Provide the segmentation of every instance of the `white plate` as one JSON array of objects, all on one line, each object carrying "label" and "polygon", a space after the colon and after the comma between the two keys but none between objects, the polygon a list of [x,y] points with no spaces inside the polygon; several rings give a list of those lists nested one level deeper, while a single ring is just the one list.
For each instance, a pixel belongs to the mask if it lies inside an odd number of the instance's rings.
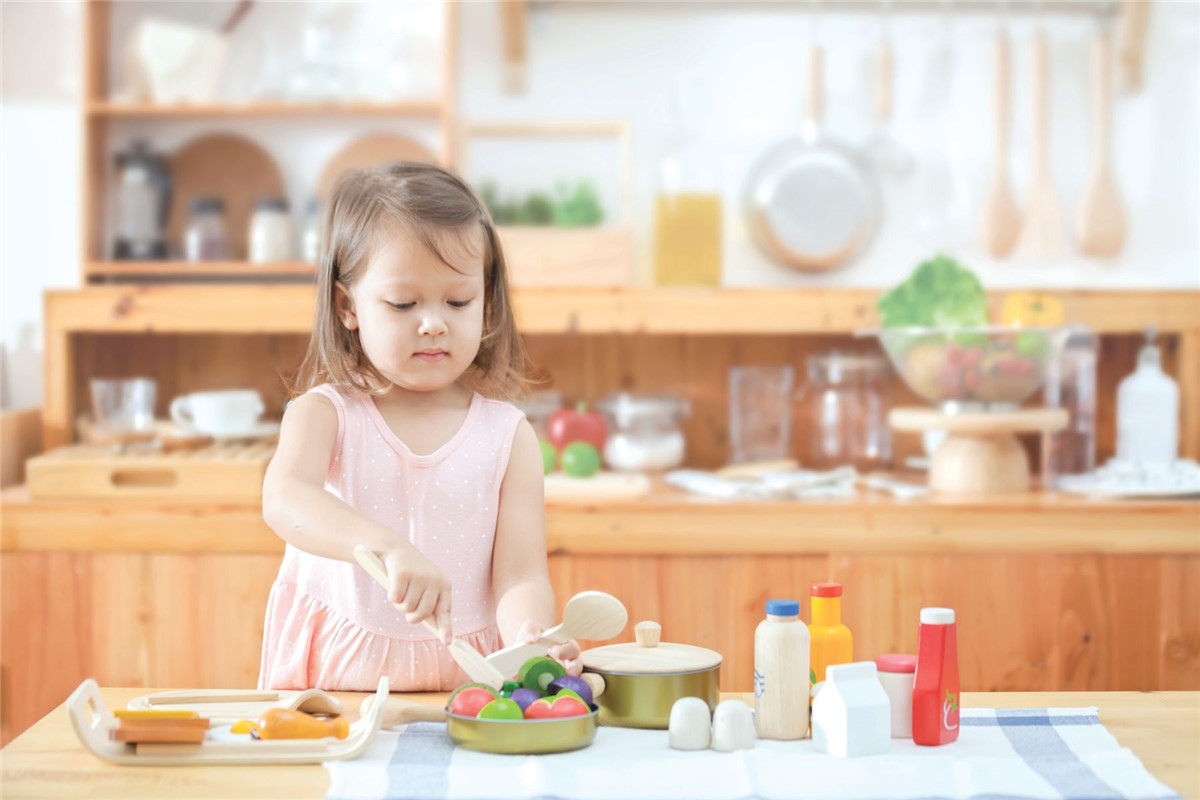
[{"label": "white plate", "polygon": [[1114,459],[1104,466],[1087,475],[1063,477],[1058,486],[1060,491],[1084,495],[1097,498],[1176,498],[1200,496],[1200,467],[1192,460],[1178,460],[1169,464],[1157,464],[1141,465],[1134,463],[1124,463]]},{"label": "white plate", "polygon": [[1066,493],[1079,494],[1095,498],[1165,499],[1174,498],[1200,497],[1200,485],[1190,487],[1178,487],[1154,489],[1150,488],[1132,488],[1124,489],[1082,486],[1063,486],[1058,489]]},{"label": "white plate", "polygon": [[211,433],[190,428],[181,427],[186,433],[212,437],[215,441],[234,441],[246,439],[267,438],[279,435],[281,426],[279,422],[263,421],[241,431],[218,433]]}]

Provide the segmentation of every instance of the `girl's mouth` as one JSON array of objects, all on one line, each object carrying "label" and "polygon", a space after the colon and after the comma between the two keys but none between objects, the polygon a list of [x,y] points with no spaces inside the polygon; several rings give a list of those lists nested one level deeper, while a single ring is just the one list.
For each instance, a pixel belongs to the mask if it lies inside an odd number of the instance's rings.
[{"label": "girl's mouth", "polygon": [[427,363],[437,363],[444,359],[449,354],[445,351],[441,350],[427,350],[416,353],[416,357]]}]

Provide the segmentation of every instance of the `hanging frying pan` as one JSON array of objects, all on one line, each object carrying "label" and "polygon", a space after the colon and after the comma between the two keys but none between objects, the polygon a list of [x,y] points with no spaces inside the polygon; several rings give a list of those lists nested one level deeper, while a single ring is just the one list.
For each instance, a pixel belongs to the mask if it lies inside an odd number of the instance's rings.
[{"label": "hanging frying pan", "polygon": [[879,225],[879,192],[873,174],[864,168],[855,152],[819,132],[823,108],[823,52],[819,45],[813,44],[808,55],[808,85],[805,136],[784,141],[767,152],[751,171],[744,196],[745,220],[752,239],[770,258],[786,266],[809,272],[826,272],[851,261],[869,245]]}]

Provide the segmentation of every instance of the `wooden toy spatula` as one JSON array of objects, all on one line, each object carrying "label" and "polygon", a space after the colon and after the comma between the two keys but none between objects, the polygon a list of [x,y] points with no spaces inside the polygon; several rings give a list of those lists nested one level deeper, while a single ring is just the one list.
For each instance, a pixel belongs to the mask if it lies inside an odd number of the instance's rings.
[{"label": "wooden toy spatula", "polygon": [[[448,647],[451,656],[473,681],[486,684],[498,690],[502,687],[505,679],[503,674],[485,660],[484,656],[465,642],[455,639]],[[390,586],[385,565],[378,555],[364,545],[359,545],[354,548],[355,559],[369,574],[387,590]],[[431,619],[426,618],[422,624],[441,639],[437,626]]]},{"label": "wooden toy spatula", "polygon": [[486,661],[506,676],[513,676],[528,658],[545,656],[549,647],[573,639],[605,640],[617,636],[624,628],[628,619],[627,611],[619,599],[609,594],[598,591],[585,591],[577,594],[568,601],[564,609],[562,623],[546,630],[535,642],[514,644],[488,656]]}]

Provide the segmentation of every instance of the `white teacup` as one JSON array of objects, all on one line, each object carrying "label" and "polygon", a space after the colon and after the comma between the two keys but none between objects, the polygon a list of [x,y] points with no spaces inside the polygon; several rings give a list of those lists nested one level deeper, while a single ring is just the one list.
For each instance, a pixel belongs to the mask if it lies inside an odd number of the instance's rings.
[{"label": "white teacup", "polygon": [[218,391],[199,392],[174,398],[170,407],[170,416],[175,423],[193,430],[212,435],[231,435],[245,433],[255,426],[264,411],[264,405],[258,392],[253,390]]}]

